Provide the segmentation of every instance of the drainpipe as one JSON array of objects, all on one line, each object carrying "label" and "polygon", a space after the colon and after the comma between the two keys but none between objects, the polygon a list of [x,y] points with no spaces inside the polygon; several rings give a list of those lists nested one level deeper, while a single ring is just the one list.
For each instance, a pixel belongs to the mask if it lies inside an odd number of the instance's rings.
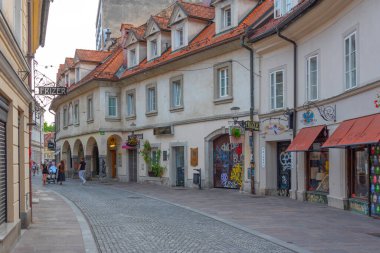
[{"label": "drainpipe", "polygon": [[[296,42],[288,38],[281,34],[280,28],[276,28],[277,32],[278,37],[279,37],[292,44],[293,44],[294,52],[294,69],[293,73],[294,81],[294,87],[293,92],[294,90],[293,97],[293,125],[293,139],[294,139],[296,135],[297,123],[297,115],[296,111],[297,103],[297,51],[298,51]],[[297,195],[298,187],[298,181],[297,160],[297,155],[295,155],[294,158],[295,159],[294,163],[296,166],[295,173],[296,171],[296,181],[295,198],[298,199]]]},{"label": "drainpipe", "polygon": [[[250,55],[250,121],[253,122],[254,108],[254,49],[249,46],[245,44],[245,40],[246,36],[244,34],[241,38],[241,46],[248,50]],[[254,175],[255,164],[254,151],[254,131],[252,128],[251,133],[252,137],[251,156],[251,193],[255,195],[255,189],[254,182],[255,184]]]},{"label": "drainpipe", "polygon": [[[29,108],[29,161],[29,181],[30,191],[29,196],[30,198],[29,203],[30,201],[31,215],[31,222],[33,221],[33,217],[32,198],[32,183],[31,162],[31,156],[32,136],[33,114],[32,109],[33,111],[33,103],[30,103]],[[28,0],[27,6],[28,22],[28,51],[27,56],[30,69],[33,71],[32,66],[32,58],[33,60],[32,52],[31,37],[32,30],[31,26],[32,20],[31,16],[32,14],[32,9],[31,11],[32,5],[31,0]],[[31,90],[33,89],[32,80],[32,73],[29,73],[28,79],[30,91]]]}]

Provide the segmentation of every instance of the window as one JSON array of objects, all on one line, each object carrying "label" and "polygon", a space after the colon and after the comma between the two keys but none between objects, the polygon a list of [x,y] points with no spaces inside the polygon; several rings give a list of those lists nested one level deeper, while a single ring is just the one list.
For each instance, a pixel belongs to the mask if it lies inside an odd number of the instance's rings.
[{"label": "window", "polygon": [[307,58],[307,93],[308,101],[318,100],[318,85],[319,81],[318,74],[318,55],[315,55]]},{"label": "window", "polygon": [[68,123],[70,126],[73,122],[72,123],[73,115],[73,107],[71,103],[69,104],[68,115]]},{"label": "window", "polygon": [[231,6],[228,6],[222,9],[222,20],[223,28],[227,28],[231,26],[232,24],[232,17]]},{"label": "window", "polygon": [[89,121],[93,120],[93,100],[92,96],[90,97],[88,97],[87,100],[87,120]]},{"label": "window", "polygon": [[350,34],[350,35],[346,37],[344,42],[345,58],[345,83],[346,89],[350,89],[356,87],[357,85],[357,69],[356,64],[357,60],[356,39],[356,32],[354,32]]},{"label": "window", "polygon": [[117,117],[117,97],[115,96],[108,96],[108,116],[111,117]]},{"label": "window", "polygon": [[228,69],[226,68],[221,68],[223,69],[219,69],[218,71],[219,93],[219,97],[224,97],[228,96]]},{"label": "window", "polygon": [[157,112],[157,91],[155,83],[154,85],[151,85],[147,86],[147,113],[153,113]]},{"label": "window", "polygon": [[291,11],[293,7],[297,4],[298,1],[296,0],[275,0],[274,3],[274,12],[275,18],[278,18],[286,14]]},{"label": "window", "polygon": [[222,103],[231,102],[232,98],[232,63],[230,62],[225,62],[227,63],[222,63],[214,66],[214,103]]},{"label": "window", "polygon": [[352,193],[351,197],[361,198],[368,199],[369,180],[369,174],[368,176],[369,171],[368,156],[368,151],[367,147],[362,149],[354,149],[353,152],[354,159],[353,176],[354,181]]},{"label": "window", "polygon": [[14,6],[14,31],[15,37],[19,44],[21,45],[22,33],[22,0],[16,0]]},{"label": "window", "polygon": [[271,94],[271,109],[282,109],[284,106],[284,71],[282,70],[278,70],[280,71],[275,71],[270,74],[270,80],[271,90],[270,88]]},{"label": "window", "polygon": [[74,105],[74,124],[79,124],[79,102],[76,102]]},{"label": "window", "polygon": [[65,82],[67,88],[69,85],[69,75],[68,72],[65,76]]},{"label": "window", "polygon": [[132,67],[136,66],[137,64],[137,60],[136,51],[137,50],[133,49],[129,51],[129,66]]},{"label": "window", "polygon": [[67,108],[64,108],[63,113],[63,127],[67,127],[68,123],[68,117],[67,119],[68,114],[67,116],[68,112],[67,114]]},{"label": "window", "polygon": [[150,42],[151,50],[151,54],[150,58],[154,58],[154,57],[158,56],[158,51],[157,40],[153,40]]},{"label": "window", "polygon": [[176,49],[177,49],[183,46],[184,44],[184,32],[183,27],[176,29],[175,34],[175,41]]},{"label": "window", "polygon": [[133,91],[127,91],[126,98],[126,117],[134,117],[135,115],[135,90],[131,90]]},{"label": "window", "polygon": [[55,119],[56,132],[59,132],[60,130],[60,112],[59,110],[56,114]]},{"label": "window", "polygon": [[182,109],[183,107],[183,76],[178,76],[180,77],[175,77],[170,79],[170,89],[171,91],[170,96],[171,104],[170,108],[171,110],[176,109]]},{"label": "window", "polygon": [[77,84],[80,80],[80,69],[78,66],[75,70],[75,81]]}]

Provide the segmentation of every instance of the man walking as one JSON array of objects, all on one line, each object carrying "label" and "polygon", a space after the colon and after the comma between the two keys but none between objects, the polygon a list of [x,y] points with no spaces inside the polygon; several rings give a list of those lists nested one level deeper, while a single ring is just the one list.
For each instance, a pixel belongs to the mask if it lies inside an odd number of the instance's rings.
[{"label": "man walking", "polygon": [[83,158],[81,158],[80,166],[79,171],[79,177],[83,185],[84,184],[86,183],[85,174],[85,168],[86,164]]}]

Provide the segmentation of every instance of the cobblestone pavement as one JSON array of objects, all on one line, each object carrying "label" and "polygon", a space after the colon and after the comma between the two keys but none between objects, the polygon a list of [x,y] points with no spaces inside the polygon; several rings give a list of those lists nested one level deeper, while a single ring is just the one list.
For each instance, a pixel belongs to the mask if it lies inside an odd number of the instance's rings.
[{"label": "cobblestone pavement", "polygon": [[259,253],[268,252],[293,252],[285,247],[224,223],[184,208],[137,194],[103,184],[92,184],[80,185],[78,181],[70,181],[61,186],[52,186],[50,187],[75,203],[87,218],[95,236],[100,252],[142,252],[146,253],[169,252],[255,252]]}]

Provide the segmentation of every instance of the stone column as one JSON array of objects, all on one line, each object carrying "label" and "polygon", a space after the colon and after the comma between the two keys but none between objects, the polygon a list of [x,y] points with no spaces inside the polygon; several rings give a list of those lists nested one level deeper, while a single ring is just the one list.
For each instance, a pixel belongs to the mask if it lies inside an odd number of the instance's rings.
[{"label": "stone column", "polygon": [[85,159],[86,166],[85,167],[85,172],[86,170],[85,176],[86,180],[91,180],[91,162],[92,162],[91,160],[92,156],[88,155],[86,155],[84,159]]},{"label": "stone column", "polygon": [[78,173],[76,169],[78,169],[79,163],[80,162],[78,156],[74,155],[72,157],[72,162],[73,168],[71,168],[71,171],[68,176],[74,179],[78,179],[79,178]]},{"label": "stone column", "polygon": [[346,151],[345,149],[331,148],[329,150],[329,186],[328,205],[337,208],[343,209],[347,209],[348,207],[347,184]]}]

